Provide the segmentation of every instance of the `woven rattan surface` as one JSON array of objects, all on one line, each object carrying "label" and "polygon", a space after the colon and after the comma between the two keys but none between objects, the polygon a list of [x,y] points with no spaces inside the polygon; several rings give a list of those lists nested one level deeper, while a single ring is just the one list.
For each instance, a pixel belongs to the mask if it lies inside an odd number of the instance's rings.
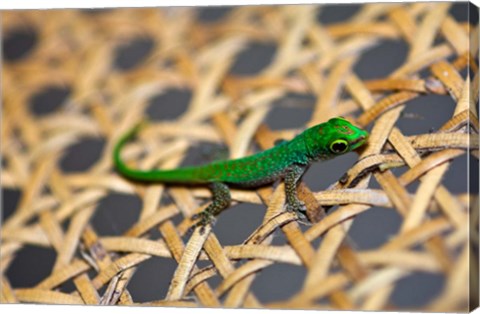
[{"label": "woven rattan surface", "polygon": [[[470,209],[471,194],[453,192],[443,183],[450,164],[468,155],[476,162],[478,158],[478,117],[474,104],[478,101],[478,62],[471,57],[478,54],[478,28],[456,19],[450,12],[451,3],[365,4],[354,15],[337,23],[325,25],[316,17],[324,9],[315,5],[234,7],[222,18],[213,22],[202,22],[194,8],[124,9],[89,12],[78,10],[2,11],[2,34],[31,27],[38,35],[37,43],[27,54],[2,65],[3,117],[1,126],[2,188],[20,191],[20,198],[13,212],[3,222],[1,230],[1,303],[106,304],[180,306],[328,309],[396,310],[390,296],[403,277],[419,272],[441,275],[444,281],[436,296],[420,308],[429,311],[463,311],[468,310],[470,277],[479,277],[469,265],[477,260],[468,237],[476,232],[477,210]],[[263,205],[263,220],[253,233],[235,245],[224,245],[209,227],[205,233],[186,234],[192,214],[204,209],[210,197],[207,188],[135,184],[119,176],[112,167],[112,147],[121,134],[146,116],[150,99],[171,88],[190,90],[192,96],[185,111],[177,119],[153,122],[124,152],[125,161],[142,169],[177,167],[186,156],[189,148],[201,142],[227,145],[230,159],[271,147],[277,138],[292,138],[301,128],[274,130],[263,122],[275,103],[289,93],[308,94],[316,99],[306,127],[340,115],[371,131],[370,143],[356,155],[357,162],[326,189],[314,190],[304,183],[298,188],[313,224],[302,225],[293,214],[284,211],[283,183],[251,191],[232,190],[233,202]],[[375,206],[398,213],[402,220],[396,233],[376,249],[358,250],[347,235],[352,223]],[[113,193],[138,196],[141,202],[136,221],[125,232],[103,237],[91,222],[102,199]],[[430,95],[451,99],[453,114],[432,132],[405,135],[398,126],[403,111],[414,102],[419,104]],[[263,303],[251,288],[262,272],[277,264],[289,264],[306,270],[301,287],[289,298]],[[363,54],[385,40],[403,42],[409,50],[401,65],[386,76],[363,80],[353,68]],[[161,279],[170,286],[164,297],[147,302],[136,300],[128,290],[138,268],[155,256],[174,263],[175,270]],[[56,254],[51,269],[37,284],[29,287],[14,287],[6,271],[16,268],[17,254],[25,247],[51,248]],[[59,162],[69,147],[86,137],[99,137],[106,142],[94,164],[84,171],[65,172]],[[269,64],[256,74],[234,75],[229,71],[237,56],[250,43],[273,43],[277,48]],[[113,66],[117,48],[133,38],[148,38],[154,46],[137,65],[119,70]],[[63,103],[48,114],[38,115],[32,111],[31,98],[47,86],[69,86],[71,91]],[[322,207],[336,206],[322,219]],[[275,244],[274,236],[286,238],[285,244]],[[169,204],[159,201],[167,194],[173,200]],[[436,113],[432,112],[423,118],[426,124]],[[71,291],[60,288],[69,282]]]}]

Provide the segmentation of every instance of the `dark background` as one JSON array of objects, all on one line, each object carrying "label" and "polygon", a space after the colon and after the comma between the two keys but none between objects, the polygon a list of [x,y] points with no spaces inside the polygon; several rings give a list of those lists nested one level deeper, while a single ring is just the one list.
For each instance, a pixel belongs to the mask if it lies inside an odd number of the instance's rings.
[{"label": "dark background", "polygon": [[[396,234],[401,222],[401,216],[392,208],[372,208],[356,217],[349,233],[349,243],[358,250],[376,249]],[[397,125],[405,135],[427,133],[431,130],[436,130],[452,116],[455,104],[451,98],[443,96],[425,96],[409,102]],[[92,223],[99,235],[119,235],[127,230],[138,218],[141,201],[138,197],[111,193],[100,202]],[[257,275],[252,288],[261,303],[285,299],[301,289],[306,271],[304,267],[282,264],[277,264],[267,268]],[[134,300],[139,302],[160,299],[165,296],[176,265],[173,260],[154,257],[140,265],[128,286]],[[54,250],[27,246],[21,249],[6,274],[13,287],[31,287],[50,274],[55,258]],[[223,245],[240,244],[261,223],[265,208],[259,205],[241,204],[222,213],[213,229]],[[361,79],[381,78],[387,75],[404,62],[408,52],[406,44],[401,41],[385,40],[365,53],[353,69]],[[415,271],[399,281],[391,297],[391,304],[401,307],[415,307],[425,305],[442,290],[445,279],[440,275]],[[273,129],[303,127],[310,117],[315,100],[311,95],[289,94],[274,105],[265,121]],[[331,160],[313,165],[303,178],[313,191],[324,189],[337,180],[355,161],[358,155],[348,154]],[[86,171],[99,157],[104,147],[104,140],[100,138],[84,138],[77,144],[70,147],[61,161],[61,167],[66,172]],[[151,119],[158,121],[175,119],[185,111],[191,98],[191,93],[186,90],[172,89],[152,99],[147,112]],[[231,70],[233,74],[251,75],[260,71],[270,63],[276,51],[275,44],[253,43],[239,55]],[[21,29],[3,35],[3,62],[20,62],[35,45],[37,39],[35,31],[30,29]],[[118,71],[128,70],[136,66],[153,49],[153,42],[142,37],[118,48],[114,63]],[[61,109],[70,92],[69,88],[50,87],[31,98],[30,107],[34,115],[43,116]],[[442,183],[453,193],[467,192],[467,156],[454,160]],[[349,18],[359,10],[360,4],[346,5],[325,5],[317,18],[324,24],[335,23]],[[225,148],[206,143],[198,143],[191,151],[187,163],[202,163],[227,153]],[[15,210],[21,195],[19,190],[3,189],[2,217],[3,221]],[[206,22],[219,20],[232,9],[228,7],[200,7],[198,18]],[[458,21],[467,21],[469,14],[468,8],[477,9],[465,2],[454,4],[450,11]],[[274,244],[286,243],[284,235],[277,231]],[[69,283],[60,288],[66,292],[74,290],[73,284]],[[478,14],[472,10],[472,24],[477,24]],[[101,10],[84,10],[84,14],[100,14]],[[472,164],[471,173],[478,174],[478,164]],[[472,191],[478,191],[478,180],[473,181]],[[414,194],[418,185],[410,184],[409,189]],[[372,179],[370,188],[379,188],[378,184]],[[219,278],[213,278],[209,281],[215,285],[219,282]],[[394,169],[397,175],[406,169]],[[314,243],[317,247],[321,240]],[[168,202],[168,196],[163,201]]]}]

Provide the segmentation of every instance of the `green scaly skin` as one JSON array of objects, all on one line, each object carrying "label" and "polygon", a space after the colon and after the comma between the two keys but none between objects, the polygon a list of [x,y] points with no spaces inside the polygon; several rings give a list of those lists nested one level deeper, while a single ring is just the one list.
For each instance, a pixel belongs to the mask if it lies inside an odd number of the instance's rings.
[{"label": "green scaly skin", "polygon": [[119,172],[124,176],[133,180],[145,182],[157,182],[187,185],[208,185],[212,191],[213,202],[202,212],[192,218],[200,220],[195,224],[203,227],[213,221],[216,215],[229,206],[231,200],[229,186],[248,188],[257,187],[271,183],[279,179],[283,179],[285,184],[286,202],[286,209],[303,215],[306,206],[298,199],[296,191],[297,183],[312,162],[333,158],[351,151],[365,144],[368,137],[368,132],[356,127],[340,116],[307,129],[290,141],[280,141],[272,148],[244,158],[214,162],[203,166],[187,167],[169,170],[157,170],[145,171],[129,168],[122,160],[120,156],[123,146],[141,129],[140,125],[127,132],[118,142],[114,149],[114,162]]}]

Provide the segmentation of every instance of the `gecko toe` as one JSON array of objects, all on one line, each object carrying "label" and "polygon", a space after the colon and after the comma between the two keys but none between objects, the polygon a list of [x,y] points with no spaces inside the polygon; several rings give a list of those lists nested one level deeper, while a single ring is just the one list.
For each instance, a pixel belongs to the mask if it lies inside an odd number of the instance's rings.
[{"label": "gecko toe", "polygon": [[196,213],[198,214],[195,214],[191,216],[191,220],[196,220],[200,219],[200,213]]},{"label": "gecko toe", "polygon": [[196,226],[195,224],[191,226],[190,226],[185,233],[185,234],[187,237],[191,235],[191,233],[192,235],[194,230]]}]

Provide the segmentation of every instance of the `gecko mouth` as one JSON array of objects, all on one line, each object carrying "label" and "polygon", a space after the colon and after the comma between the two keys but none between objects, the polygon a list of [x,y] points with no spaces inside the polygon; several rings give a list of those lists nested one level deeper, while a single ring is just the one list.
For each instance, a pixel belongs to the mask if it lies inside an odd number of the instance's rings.
[{"label": "gecko mouth", "polygon": [[368,137],[369,136],[362,136],[358,138],[350,143],[350,144],[353,148],[354,149],[355,149],[363,145],[366,141]]}]

